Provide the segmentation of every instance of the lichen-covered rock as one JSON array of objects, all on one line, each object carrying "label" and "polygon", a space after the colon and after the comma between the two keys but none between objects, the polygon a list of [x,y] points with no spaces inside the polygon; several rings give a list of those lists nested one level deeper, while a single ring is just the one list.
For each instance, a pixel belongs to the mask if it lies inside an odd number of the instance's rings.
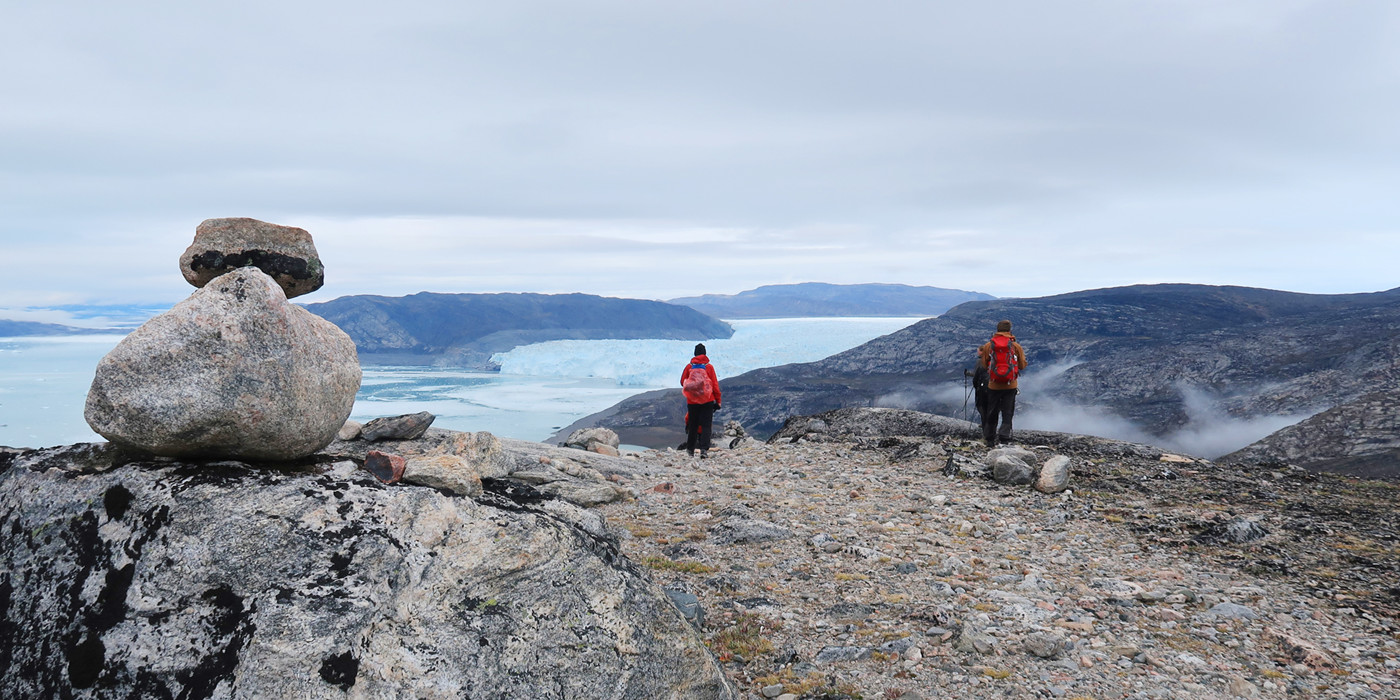
[{"label": "lichen-covered rock", "polygon": [[336,326],[288,302],[278,285],[259,269],[247,266],[224,275],[128,335],[100,361],[86,402],[85,417],[94,431],[116,444],[164,456],[274,460],[292,460],[312,454],[332,441],[349,416],[362,375],[352,340]]},{"label": "lichen-covered rock", "polygon": [[212,280],[235,269],[251,266],[261,270],[273,278],[284,291],[286,297],[291,298],[315,291],[324,284],[324,271],[310,234],[303,229],[273,224],[249,218],[221,218],[205,220],[197,228],[194,240],[179,259],[183,277],[194,286],[202,288]]},{"label": "lichen-covered rock", "polygon": [[413,485],[383,486],[350,462],[296,470],[260,470],[235,462],[195,465],[176,462],[121,464],[103,473],[20,467],[62,461],[56,455],[13,459],[0,479],[0,698],[96,697],[339,698],[346,697],[620,699],[685,698],[728,700],[738,697],[700,639],[663,592],[622,557],[591,513],[565,504],[489,491],[476,501]]}]

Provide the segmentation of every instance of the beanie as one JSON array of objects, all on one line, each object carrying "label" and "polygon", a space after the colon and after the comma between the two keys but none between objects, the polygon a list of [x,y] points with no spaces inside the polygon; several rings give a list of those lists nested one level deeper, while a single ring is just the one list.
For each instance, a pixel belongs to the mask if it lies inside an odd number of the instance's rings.
[{"label": "beanie", "polygon": [[698,343],[694,349],[694,355],[698,356],[706,354],[706,346],[702,343]]}]

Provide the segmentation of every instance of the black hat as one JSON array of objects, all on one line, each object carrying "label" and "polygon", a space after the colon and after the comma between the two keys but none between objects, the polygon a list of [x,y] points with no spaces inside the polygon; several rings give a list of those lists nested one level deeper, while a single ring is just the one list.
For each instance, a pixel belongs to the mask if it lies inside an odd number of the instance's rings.
[{"label": "black hat", "polygon": [[706,354],[706,349],[704,343],[698,343],[694,349],[694,355],[698,356]]}]

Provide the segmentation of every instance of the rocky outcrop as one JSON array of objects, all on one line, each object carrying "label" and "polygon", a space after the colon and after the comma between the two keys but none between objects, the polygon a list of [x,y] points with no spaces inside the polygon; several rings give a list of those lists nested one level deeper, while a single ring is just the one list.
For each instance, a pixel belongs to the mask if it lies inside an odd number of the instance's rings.
[{"label": "rocky outcrop", "polygon": [[239,463],[131,462],[107,445],[0,455],[0,697],[192,697],[255,698],[434,697],[590,699],[595,698],[736,698],[713,658],[664,593],[623,557],[597,521],[525,489],[487,490],[478,501],[415,485],[384,486],[350,461],[274,469]]},{"label": "rocky outcrop", "polygon": [[[419,438],[370,441],[364,439],[336,440],[322,451],[327,456],[354,460],[374,468],[376,476],[387,483],[402,480],[448,490],[463,495],[473,495],[479,491],[477,484],[499,480],[514,482],[581,507],[590,507],[635,497],[635,492],[619,482],[636,478],[639,465],[636,461],[602,453],[499,438],[488,432],[461,432],[428,428]],[[459,458],[463,461],[436,459],[443,456]],[[385,458],[370,458],[381,453]]]},{"label": "rocky outcrop", "polygon": [[1295,464],[1309,469],[1368,477],[1396,477],[1400,472],[1400,395],[1393,391],[1381,391],[1366,394],[1283,429],[1245,448],[1220,458],[1221,463],[1272,463]]},{"label": "rocky outcrop", "polygon": [[181,271],[187,281],[194,286],[202,288],[212,280],[235,269],[249,266],[257,268],[272,277],[284,291],[288,299],[315,291],[324,284],[324,268],[309,233],[303,229],[273,224],[249,218],[220,218],[206,220],[197,227],[194,241],[180,258]]},{"label": "rocky outcrop", "polygon": [[212,457],[261,460],[290,460],[310,455],[333,440],[350,414],[361,376],[353,342],[332,324],[288,302],[277,282],[256,267],[241,267],[214,280],[171,309],[133,331],[99,362],[86,404],[85,417],[95,432],[115,443],[154,454],[173,457]]}]

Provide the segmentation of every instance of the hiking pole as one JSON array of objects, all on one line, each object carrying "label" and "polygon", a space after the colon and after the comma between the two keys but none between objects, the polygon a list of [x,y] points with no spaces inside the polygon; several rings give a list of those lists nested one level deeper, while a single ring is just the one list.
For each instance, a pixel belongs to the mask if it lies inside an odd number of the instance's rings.
[{"label": "hiking pole", "polygon": [[963,415],[964,420],[970,422],[970,418],[968,412],[968,404],[973,390],[969,384],[969,378],[973,375],[970,370],[965,369],[963,374],[964,378],[964,386],[965,392],[964,396]]}]

